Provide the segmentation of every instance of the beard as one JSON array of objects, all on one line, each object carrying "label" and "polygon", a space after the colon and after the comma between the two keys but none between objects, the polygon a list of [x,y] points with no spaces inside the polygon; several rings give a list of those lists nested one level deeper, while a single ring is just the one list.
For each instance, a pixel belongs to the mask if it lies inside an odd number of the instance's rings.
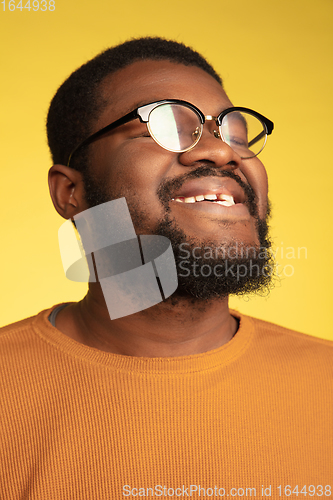
[{"label": "beard", "polygon": [[[157,194],[164,208],[164,218],[159,220],[153,234],[167,237],[170,241],[172,246],[177,269],[178,281],[178,287],[175,293],[168,299],[174,305],[180,300],[186,298],[192,301],[210,301],[225,298],[229,295],[238,295],[253,294],[266,295],[272,287],[274,272],[274,262],[269,234],[270,205],[268,201],[266,214],[264,219],[259,219],[255,193],[250,185],[244,183],[238,175],[231,171],[223,171],[210,166],[203,166],[175,179],[162,182],[158,190]],[[239,184],[245,193],[247,199],[246,204],[251,216],[255,219],[258,241],[250,245],[235,239],[222,244],[217,240],[203,241],[198,238],[190,238],[178,225],[175,219],[171,217],[169,203],[173,196],[185,181],[206,176],[225,177],[232,178]],[[83,174],[86,202],[91,207],[123,197],[122,193],[110,193],[106,186],[92,177],[87,169]],[[143,229],[149,215],[143,211],[136,201],[126,199],[137,234],[147,234]]]}]

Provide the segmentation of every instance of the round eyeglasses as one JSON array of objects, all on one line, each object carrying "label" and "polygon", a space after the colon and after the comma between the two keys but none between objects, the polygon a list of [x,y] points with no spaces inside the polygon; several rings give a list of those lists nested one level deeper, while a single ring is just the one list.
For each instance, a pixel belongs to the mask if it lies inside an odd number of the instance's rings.
[{"label": "round eyeglasses", "polygon": [[267,142],[267,136],[273,132],[274,123],[262,115],[250,109],[242,107],[232,107],[224,110],[217,116],[205,115],[195,106],[185,101],[179,100],[163,100],[141,106],[134,110],[90,136],[78,145],[69,156],[67,166],[69,166],[72,159],[79,149],[89,144],[99,137],[121,125],[138,118],[142,123],[146,123],[150,136],[163,148],[172,152],[181,153],[191,150],[199,141],[203,132],[203,127],[206,121],[214,121],[218,129],[213,131],[214,135],[226,143],[243,159],[253,158],[261,152]]}]

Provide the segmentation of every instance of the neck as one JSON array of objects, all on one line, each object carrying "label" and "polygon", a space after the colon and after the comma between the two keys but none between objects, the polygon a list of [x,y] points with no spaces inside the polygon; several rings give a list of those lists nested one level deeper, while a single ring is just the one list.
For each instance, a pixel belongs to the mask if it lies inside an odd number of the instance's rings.
[{"label": "neck", "polygon": [[59,312],[56,321],[56,326],[59,330],[80,343],[108,352],[124,355],[142,357],[163,357],[186,356],[205,352],[217,348],[230,341],[238,327],[237,321],[230,313],[228,306],[228,298],[220,299],[209,302],[196,299],[192,297],[180,297],[172,296],[167,300],[141,312],[111,321],[99,284],[91,283],[86,297],[78,303],[70,305]]}]

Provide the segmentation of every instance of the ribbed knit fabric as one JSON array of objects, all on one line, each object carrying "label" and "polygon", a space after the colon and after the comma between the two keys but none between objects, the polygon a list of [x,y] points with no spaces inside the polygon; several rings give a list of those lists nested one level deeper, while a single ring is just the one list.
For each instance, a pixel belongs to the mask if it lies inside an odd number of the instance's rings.
[{"label": "ribbed knit fabric", "polygon": [[[197,355],[171,358],[140,358],[111,354],[77,343],[53,327],[48,320],[51,309],[0,330],[0,451],[0,500],[68,500],[115,500],[127,498],[217,498],[228,497],[263,497],[262,490],[273,499],[286,498],[284,487],[306,487],[307,495],[292,493],[290,498],[325,498],[333,497],[333,343],[305,335],[233,312],[240,320],[240,328],[232,340],[218,349]],[[309,487],[315,487],[315,495],[309,495]]]}]

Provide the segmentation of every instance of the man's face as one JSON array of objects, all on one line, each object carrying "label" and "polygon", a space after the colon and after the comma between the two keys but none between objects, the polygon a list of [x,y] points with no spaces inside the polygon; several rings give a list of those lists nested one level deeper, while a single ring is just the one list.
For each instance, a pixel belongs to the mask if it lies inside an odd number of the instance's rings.
[{"label": "man's face", "polygon": [[[192,150],[182,153],[169,152],[158,145],[149,135],[145,124],[136,119],[110,132],[91,145],[90,164],[90,174],[85,180],[88,205],[97,204],[122,197],[126,198],[137,234],[163,234],[171,239],[177,259],[182,259],[178,248],[183,242],[187,251],[199,247],[192,259],[205,255],[204,246],[217,249],[259,247],[264,244],[266,228],[261,228],[267,212],[267,176],[264,166],[258,158],[242,160],[232,149],[212,132],[218,127],[214,122],[207,121],[200,141]],[[165,61],[147,61],[134,63],[105,79],[102,87],[104,97],[108,103],[92,132],[99,130],[140,105],[164,99],[180,99],[194,104],[206,115],[216,116],[232,105],[221,86],[208,74],[199,68]],[[207,201],[186,202],[188,198],[215,195],[232,195],[236,204],[228,207],[215,202]]]}]

